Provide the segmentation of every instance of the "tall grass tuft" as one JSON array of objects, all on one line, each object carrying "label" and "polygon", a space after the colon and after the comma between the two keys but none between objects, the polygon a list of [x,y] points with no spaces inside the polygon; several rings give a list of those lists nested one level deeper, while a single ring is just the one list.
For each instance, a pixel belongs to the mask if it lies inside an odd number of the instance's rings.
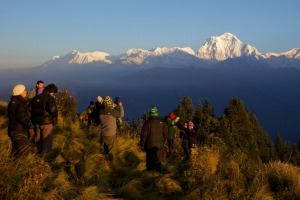
[{"label": "tall grass tuft", "polygon": [[264,169],[265,177],[267,181],[269,188],[270,191],[275,195],[276,199],[300,199],[300,171],[299,167],[296,167],[292,165],[280,162],[273,162],[268,164],[267,164]]},{"label": "tall grass tuft", "polygon": [[99,192],[97,186],[91,186],[83,188],[81,193],[82,193],[81,195],[76,198],[76,200],[88,200],[86,199],[95,200],[101,199],[105,200],[103,199],[109,200],[107,199],[112,199],[112,195],[111,194],[107,194]]},{"label": "tall grass tuft", "polygon": [[128,199],[144,199],[145,197],[144,198],[142,191],[143,193],[142,183],[140,179],[138,178],[134,179],[132,179],[127,182],[126,180],[123,185],[120,186],[117,190],[117,196],[119,196]]}]

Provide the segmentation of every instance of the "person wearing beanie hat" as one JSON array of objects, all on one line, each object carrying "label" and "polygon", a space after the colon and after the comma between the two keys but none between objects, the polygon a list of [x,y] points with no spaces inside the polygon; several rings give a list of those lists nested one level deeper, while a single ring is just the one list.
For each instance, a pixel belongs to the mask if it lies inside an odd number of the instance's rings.
[{"label": "person wearing beanie hat", "polygon": [[101,96],[97,96],[97,101],[102,103],[103,102],[103,98]]},{"label": "person wearing beanie hat", "polygon": [[185,135],[186,138],[188,142],[186,147],[183,148],[186,148],[185,153],[185,157],[186,159],[190,159],[193,153],[192,153],[196,146],[197,142],[197,134],[195,130],[194,129],[194,123],[192,121],[188,121],[190,122],[187,122],[187,128],[184,129]]},{"label": "person wearing beanie hat", "polygon": [[35,126],[35,140],[38,150],[38,154],[43,155],[51,150],[54,137],[53,134],[53,129],[57,122],[58,114],[58,110],[56,102],[54,98],[54,94],[58,92],[58,88],[55,84],[51,83],[44,88],[42,94],[36,96],[31,102],[31,109],[32,107],[31,115],[32,115],[31,119]]},{"label": "person wearing beanie hat", "polygon": [[105,106],[113,106],[113,102],[111,97],[110,96],[106,96],[104,100],[103,101]]},{"label": "person wearing beanie hat", "polygon": [[190,128],[191,126],[191,130],[194,126],[194,123],[191,121],[188,122],[188,127]]},{"label": "person wearing beanie hat", "polygon": [[96,125],[99,126],[100,124],[100,114],[99,116],[100,110],[103,110],[105,106],[104,107],[103,98],[101,96],[97,96],[96,107],[97,114],[96,119]]},{"label": "person wearing beanie hat", "polygon": [[179,120],[179,117],[175,117],[177,116],[172,112],[170,113],[169,113],[167,121],[168,125],[168,132],[167,136],[168,148],[168,153],[170,157],[173,154],[174,150],[174,143],[175,135],[178,129],[176,125],[176,124]]},{"label": "person wearing beanie hat", "polygon": [[153,108],[150,108],[149,112],[149,116],[156,117],[158,116],[158,111],[156,107],[151,107]]},{"label": "person wearing beanie hat", "polygon": [[170,114],[169,112],[168,118],[172,120],[173,120],[177,117],[176,116],[172,111]]},{"label": "person wearing beanie hat", "polygon": [[104,147],[104,151],[103,153],[107,155],[109,160],[113,165],[115,160],[114,160],[116,148],[116,144],[117,126],[117,118],[122,118],[124,115],[124,110],[123,105],[121,101],[118,102],[118,104],[113,103],[111,98],[112,97],[109,96],[105,97],[104,102],[105,107],[99,111],[100,124],[101,128],[101,138],[100,140]]},{"label": "person wearing beanie hat", "polygon": [[14,87],[12,90],[12,95],[15,96],[22,95],[23,92],[24,94],[24,90],[26,93],[26,89],[24,85],[20,84],[19,84],[15,86]]},{"label": "person wearing beanie hat", "polygon": [[148,119],[144,124],[142,128],[140,142],[140,147],[146,151],[146,164],[147,170],[150,170],[161,171],[162,167],[161,165],[162,151],[163,148],[166,140],[167,134],[167,126],[164,121],[160,120],[158,117],[158,111],[156,107],[152,107],[151,109],[150,107],[149,113],[150,117]]},{"label": "person wearing beanie hat", "polygon": [[17,158],[26,155],[32,151],[29,144],[30,137],[33,137],[34,133],[32,129],[31,130],[30,115],[29,110],[26,99],[27,93],[25,86],[21,84],[17,84],[12,90],[12,95],[9,102],[8,107],[8,135],[12,143],[13,151],[15,157]]}]

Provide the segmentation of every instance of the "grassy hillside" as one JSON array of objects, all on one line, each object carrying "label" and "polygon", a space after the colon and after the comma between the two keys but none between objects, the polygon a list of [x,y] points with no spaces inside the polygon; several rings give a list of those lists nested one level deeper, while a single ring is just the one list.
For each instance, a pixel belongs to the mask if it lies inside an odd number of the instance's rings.
[{"label": "grassy hillside", "polygon": [[197,147],[194,152],[190,162],[184,161],[182,150],[180,146],[180,139],[176,139],[175,144],[176,152],[174,156],[163,158],[163,172],[147,172],[145,165],[145,153],[138,147],[139,133],[140,129],[131,127],[125,122],[118,134],[117,145],[116,165],[112,166],[101,152],[101,147],[99,141],[100,128],[94,126],[90,134],[85,124],[67,117],[60,116],[58,124],[55,128],[55,136],[53,150],[42,159],[36,155],[30,155],[15,161],[10,157],[11,144],[7,134],[7,120],[5,116],[0,115],[0,199],[108,199],[234,199],[300,199],[300,168],[286,163],[276,161],[265,163],[252,161],[245,153],[238,151],[227,151],[227,147],[223,140],[214,138],[213,145]]}]

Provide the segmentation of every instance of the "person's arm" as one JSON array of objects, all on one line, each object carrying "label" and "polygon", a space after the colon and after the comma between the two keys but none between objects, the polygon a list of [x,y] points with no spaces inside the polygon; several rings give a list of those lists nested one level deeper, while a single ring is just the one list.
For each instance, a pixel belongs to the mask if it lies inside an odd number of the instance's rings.
[{"label": "person's arm", "polygon": [[147,124],[144,124],[142,128],[140,142],[140,147],[144,149],[145,149],[146,140],[148,133],[148,131]]}]

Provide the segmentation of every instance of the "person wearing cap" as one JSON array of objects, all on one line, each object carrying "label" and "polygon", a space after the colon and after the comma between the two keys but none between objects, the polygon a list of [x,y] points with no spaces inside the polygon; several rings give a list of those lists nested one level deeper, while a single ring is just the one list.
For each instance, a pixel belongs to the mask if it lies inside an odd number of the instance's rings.
[{"label": "person wearing cap", "polygon": [[162,167],[161,165],[162,151],[163,148],[167,137],[167,127],[166,123],[158,118],[158,111],[156,107],[152,107],[149,111],[149,118],[144,124],[142,128],[140,142],[140,147],[146,151],[146,164],[147,170],[150,170],[161,171]]},{"label": "person wearing cap", "polygon": [[173,154],[174,150],[174,142],[175,136],[177,129],[176,123],[179,121],[179,117],[175,117],[177,116],[172,112],[170,113],[169,113],[167,121],[168,125],[167,141],[168,143],[168,152],[170,156]]},{"label": "person wearing cap", "polygon": [[57,123],[58,113],[58,109],[54,98],[54,94],[58,92],[58,87],[54,84],[48,84],[44,89],[42,93],[34,98],[31,103],[32,110],[31,113],[31,117],[32,121],[35,125],[35,129],[36,135],[35,139],[39,154],[42,155],[48,152],[52,149],[53,137],[53,128]]},{"label": "person wearing cap", "polygon": [[[124,109],[123,105],[121,101],[118,101],[118,104],[113,103],[112,99],[110,96],[106,96],[104,100],[103,101],[105,108],[100,110],[99,114],[100,118],[101,132],[101,142],[103,142],[104,148],[104,154],[108,156],[109,161],[111,161],[111,163],[114,163],[114,160],[116,148],[115,142],[116,142],[117,123],[116,119],[124,116]],[[115,109],[118,105],[119,109],[119,110]]]},{"label": "person wearing cap", "polygon": [[30,137],[33,137],[34,133],[31,128],[30,119],[30,115],[29,110],[26,99],[27,93],[25,86],[21,84],[17,84],[12,90],[12,95],[9,102],[8,107],[8,135],[11,140],[15,158],[20,157],[27,154],[31,152],[31,149],[29,143]]}]

